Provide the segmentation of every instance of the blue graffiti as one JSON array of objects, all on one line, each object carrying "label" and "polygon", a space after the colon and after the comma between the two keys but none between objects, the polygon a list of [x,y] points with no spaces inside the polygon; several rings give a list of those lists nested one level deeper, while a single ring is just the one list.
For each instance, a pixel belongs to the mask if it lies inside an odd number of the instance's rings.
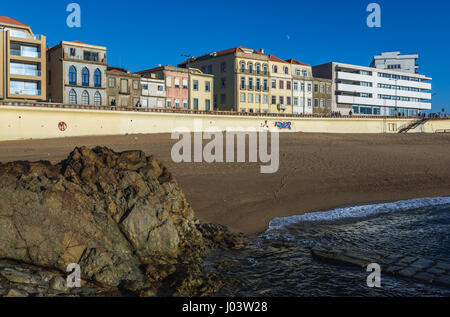
[{"label": "blue graffiti", "polygon": [[275,122],[275,127],[279,128],[280,130],[285,129],[293,130],[292,129],[292,122]]}]

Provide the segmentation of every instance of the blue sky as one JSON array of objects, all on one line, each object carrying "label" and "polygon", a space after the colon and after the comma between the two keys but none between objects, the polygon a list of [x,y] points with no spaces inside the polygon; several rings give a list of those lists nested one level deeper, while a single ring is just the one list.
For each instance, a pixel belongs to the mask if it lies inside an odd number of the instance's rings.
[{"label": "blue sky", "polygon": [[[266,52],[284,59],[293,58],[312,65],[334,61],[368,66],[373,56],[383,51],[401,51],[405,53],[419,53],[420,72],[433,78],[434,112],[444,108],[450,113],[450,38],[450,1],[434,0],[423,1],[413,0],[374,0],[370,1],[354,0],[339,1],[323,0],[319,1],[287,0],[270,1],[262,0],[190,1],[172,0],[129,0],[125,2],[112,0],[66,0],[48,1],[24,0],[20,1],[1,1],[0,15],[9,16],[30,25],[35,33],[46,35],[50,46],[54,46],[62,40],[78,40],[91,44],[108,46],[108,64],[136,71],[164,64],[176,65],[184,60],[181,54],[197,55],[238,46],[244,46],[257,49],[264,48]],[[366,24],[366,6],[374,1],[381,5],[382,27],[370,29]],[[71,1],[80,4],[82,12],[82,28],[68,28],[66,24],[67,13],[66,8]]]}]

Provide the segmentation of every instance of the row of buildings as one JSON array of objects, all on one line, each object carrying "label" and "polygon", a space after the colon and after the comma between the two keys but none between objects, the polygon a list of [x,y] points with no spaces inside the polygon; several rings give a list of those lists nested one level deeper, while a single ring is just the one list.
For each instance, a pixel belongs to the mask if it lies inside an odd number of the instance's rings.
[{"label": "row of buildings", "polygon": [[422,111],[431,109],[431,78],[418,74],[417,55],[402,55],[398,52],[386,53],[375,57],[369,67],[332,62],[312,67],[293,58],[284,60],[260,50],[238,47],[190,58],[177,66],[161,66],[133,73],[121,68],[107,66],[107,47],[91,45],[77,41],[64,41],[52,48],[46,48],[46,37],[34,34],[29,26],[12,18],[0,17],[0,56],[1,60],[0,99],[87,105],[106,105],[122,107],[148,107],[230,111],[279,114],[322,114],[336,112],[346,115],[351,113],[357,115],[405,115],[414,116]]}]

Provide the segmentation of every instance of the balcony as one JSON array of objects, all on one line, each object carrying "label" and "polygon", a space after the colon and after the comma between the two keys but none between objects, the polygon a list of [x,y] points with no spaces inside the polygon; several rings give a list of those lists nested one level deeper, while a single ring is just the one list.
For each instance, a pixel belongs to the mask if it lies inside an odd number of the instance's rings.
[{"label": "balcony", "polygon": [[23,95],[36,96],[40,96],[41,94],[41,90],[35,89],[11,89],[10,93],[16,95]]},{"label": "balcony", "polygon": [[41,53],[39,52],[29,51],[25,50],[11,49],[9,53],[13,56],[25,57],[36,58],[41,58]]},{"label": "balcony", "polygon": [[12,75],[27,76],[40,77],[41,75],[41,71],[39,70],[34,70],[11,68],[10,74]]}]

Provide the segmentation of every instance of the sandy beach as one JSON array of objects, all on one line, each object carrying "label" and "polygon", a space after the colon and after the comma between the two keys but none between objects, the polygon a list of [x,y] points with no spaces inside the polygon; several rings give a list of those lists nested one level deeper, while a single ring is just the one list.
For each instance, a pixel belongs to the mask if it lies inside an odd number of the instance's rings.
[{"label": "sandy beach", "polygon": [[264,231],[271,219],[330,209],[355,204],[427,197],[450,196],[450,135],[417,134],[395,135],[280,134],[280,170],[275,174],[260,174],[259,164],[253,163],[186,163],[176,164],[172,162],[170,152],[175,141],[167,134],[93,137],[82,137],[61,139],[0,142],[0,163],[21,160],[47,160],[53,163],[61,161],[77,146],[107,146],[117,151],[132,150],[141,150],[162,160],[174,174],[195,211],[196,217],[202,221],[224,224],[234,231],[250,234]]}]

